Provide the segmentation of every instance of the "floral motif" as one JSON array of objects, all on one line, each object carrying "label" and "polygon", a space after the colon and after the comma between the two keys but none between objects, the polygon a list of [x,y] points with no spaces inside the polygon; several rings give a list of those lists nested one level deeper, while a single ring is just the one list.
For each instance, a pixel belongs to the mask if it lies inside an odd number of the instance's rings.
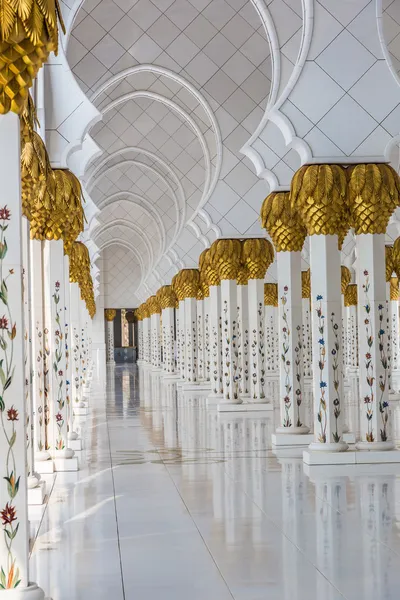
[{"label": "floral motif", "polygon": [[332,311],[330,320],[334,338],[334,346],[331,350],[332,360],[333,380],[333,384],[336,394],[336,396],[333,401],[334,408],[333,412],[335,420],[335,431],[331,434],[335,443],[340,443],[340,436],[338,426],[339,417],[341,413],[340,382],[340,366],[339,362],[340,346],[339,327],[335,319],[335,315]]},{"label": "floral motif", "polygon": [[[53,297],[55,316],[55,321],[56,327],[54,335],[54,355],[53,368],[56,392],[56,402],[59,414],[62,414],[65,405],[64,388],[64,382],[60,366],[62,362],[64,354],[64,341],[61,323],[60,292],[60,284],[57,280],[55,283]],[[65,449],[65,442],[63,432],[64,418],[55,420],[58,432],[55,442],[55,446],[56,450],[61,450]]]},{"label": "floral motif", "polygon": [[324,373],[326,358],[326,352],[324,335],[325,329],[325,316],[322,310],[322,302],[323,298],[320,294],[316,296],[317,303],[316,312],[318,320],[318,332],[320,336],[319,343],[319,358],[318,362],[320,387],[320,394],[319,407],[317,417],[320,430],[318,435],[318,439],[322,444],[327,442],[326,432],[327,426],[327,411],[325,395],[325,390],[327,386],[326,382],[324,380]]},{"label": "floral motif", "polygon": [[14,359],[14,341],[17,331],[16,325],[13,321],[9,302],[7,280],[15,273],[11,268],[5,276],[4,269],[4,262],[8,249],[5,233],[8,228],[8,222],[11,218],[11,211],[5,206],[0,209],[0,299],[8,316],[3,315],[1,319],[0,338],[0,412],[1,430],[8,448],[4,461],[6,475],[3,477],[7,483],[7,491],[9,499],[4,508],[0,510],[4,536],[4,540],[7,550],[7,564],[0,567],[0,590],[12,589],[17,587],[20,582],[17,560],[13,550],[13,543],[18,533],[19,525],[17,512],[12,503],[18,494],[20,483],[20,475],[18,474],[14,449],[17,438],[16,424],[19,419],[18,410],[12,405],[7,408],[9,389],[12,384],[15,370]]},{"label": "floral motif", "polygon": [[282,328],[282,351],[281,358],[284,374],[284,379],[285,395],[283,399],[284,403],[284,410],[283,427],[292,427],[292,422],[290,414],[292,405],[291,397],[292,387],[290,376],[290,372],[291,362],[288,358],[290,348],[291,330],[288,322],[287,299],[288,287],[285,285],[283,295],[281,296],[282,314],[283,327]]}]

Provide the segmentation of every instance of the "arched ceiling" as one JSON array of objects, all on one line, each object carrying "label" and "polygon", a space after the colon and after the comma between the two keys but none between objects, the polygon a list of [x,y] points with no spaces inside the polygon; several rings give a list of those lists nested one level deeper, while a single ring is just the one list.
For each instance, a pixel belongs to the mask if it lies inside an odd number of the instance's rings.
[{"label": "arched ceiling", "polygon": [[[259,181],[250,162],[239,150],[257,128],[265,111],[271,86],[271,68],[270,48],[263,19],[266,4],[257,0],[156,0],[85,0],[70,20],[67,57],[78,83],[101,113],[102,118],[88,132],[103,152],[85,169],[84,184],[100,211],[93,234],[96,243],[109,261],[113,250],[119,255],[125,243],[131,244],[141,256],[141,264],[130,251],[130,260],[135,264],[136,292],[141,298],[148,290],[168,282],[178,268],[196,265],[199,253],[219,235],[259,234],[260,230],[258,222],[259,206],[268,190],[265,182]],[[297,33],[303,23],[295,10],[299,0],[289,9],[293,22],[286,27],[287,42]],[[283,168],[290,169],[290,165],[277,157]]]},{"label": "arched ceiling", "polygon": [[[132,306],[125,294],[131,294],[141,301],[163,284],[169,282],[178,269],[197,265],[198,256],[216,237],[264,235],[257,220],[261,205],[271,186],[287,185],[300,163],[300,153],[294,145],[289,150],[278,126],[265,116],[285,96],[301,70],[305,46],[309,44],[309,57],[314,60],[348,23],[337,6],[331,13],[327,0],[311,3],[305,0],[111,0],[72,0],[72,8],[67,17],[68,33],[67,59],[80,86],[101,114],[101,118],[88,132],[102,152],[87,166],[83,177],[85,187],[100,211],[90,231],[94,241],[102,251],[107,275],[105,286],[117,306],[120,287],[121,305]],[[383,6],[382,22],[388,61],[396,79],[400,70],[400,19],[396,3],[389,0]],[[342,261],[350,266],[355,261],[354,236],[350,233],[345,241]],[[312,3],[315,8],[312,16],[318,28],[325,23],[325,36],[313,35],[309,30],[312,20],[303,18],[303,14]],[[363,42],[363,13],[349,27],[351,34]],[[299,138],[305,137],[311,126],[304,114],[300,121]],[[296,105],[286,102],[284,111],[288,118],[299,114]],[[398,221],[395,215],[387,240],[398,233]],[[306,262],[308,253],[306,243],[303,255]],[[274,267],[268,275],[274,277]]]}]

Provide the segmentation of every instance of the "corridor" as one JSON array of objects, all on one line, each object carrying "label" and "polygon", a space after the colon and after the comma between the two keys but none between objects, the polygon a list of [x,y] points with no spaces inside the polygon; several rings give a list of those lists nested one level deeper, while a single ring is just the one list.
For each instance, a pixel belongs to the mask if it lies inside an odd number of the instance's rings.
[{"label": "corridor", "polygon": [[28,507],[32,535],[31,577],[55,600],[243,600],[392,600],[397,599],[400,582],[400,488],[399,465],[359,465],[355,467],[313,467],[308,472],[300,457],[275,458],[270,449],[270,435],[274,428],[273,413],[221,414],[206,405],[205,395],[177,392],[175,383],[166,383],[148,369],[124,365],[108,368],[106,392],[94,379],[90,415],[76,422],[86,446],[80,455],[80,471],[73,473],[56,473],[48,483],[52,488],[47,507]]}]

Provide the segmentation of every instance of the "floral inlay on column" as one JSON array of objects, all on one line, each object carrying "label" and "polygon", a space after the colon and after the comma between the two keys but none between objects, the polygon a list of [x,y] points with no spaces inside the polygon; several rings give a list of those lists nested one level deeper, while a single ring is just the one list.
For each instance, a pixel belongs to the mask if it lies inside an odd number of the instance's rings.
[{"label": "floral inlay on column", "polygon": [[280,352],[277,326],[278,314],[278,285],[274,283],[264,283],[264,299],[265,321],[266,357],[266,374],[276,378],[281,354]]},{"label": "floral inlay on column", "polygon": [[303,387],[303,370],[302,309],[301,253],[306,235],[306,230],[290,204],[290,192],[273,192],[264,200],[261,212],[262,225],[269,233],[274,244],[277,258],[279,305],[279,335],[281,360],[280,365],[280,400],[282,427],[278,428],[277,434],[288,433],[301,434],[308,433],[309,429],[304,424]]},{"label": "floral inlay on column", "polygon": [[206,337],[208,332],[209,339],[207,343],[208,347],[207,358],[209,365],[207,370],[211,388],[211,396],[218,397],[223,393],[222,378],[222,358],[221,354],[222,346],[222,332],[220,296],[220,279],[217,267],[211,257],[210,249],[206,249],[201,254],[199,258],[199,267],[202,286],[203,286],[208,308],[206,326]]},{"label": "floral inlay on column", "polygon": [[265,392],[265,322],[264,299],[264,278],[269,265],[273,262],[274,256],[273,246],[266,238],[255,238],[253,239],[247,239],[242,242],[242,263],[248,268],[249,329],[250,333],[251,355],[250,401],[264,403],[268,401]]},{"label": "floral inlay on column", "polygon": [[[394,444],[390,438],[389,379],[390,332],[387,309],[387,288],[396,262],[395,251],[385,247],[385,237],[390,217],[399,204],[400,194],[400,183],[399,176],[393,168],[384,163],[374,164],[357,164],[348,168],[348,192],[347,196],[351,219],[355,231],[357,247],[357,256],[359,308],[359,348],[360,394],[365,412],[360,421],[361,440],[357,444],[358,450],[393,450]],[[393,264],[390,259],[392,254]]]},{"label": "floral inlay on column", "polygon": [[[313,378],[314,412],[314,441],[310,446],[310,450],[322,452],[341,452],[348,450],[348,445],[342,441],[343,425],[343,417],[338,405],[343,395],[343,381],[341,335],[340,327],[342,316],[340,248],[350,226],[348,206],[346,202],[347,180],[345,169],[338,164],[315,164],[302,166],[295,174],[291,182],[290,203],[292,209],[309,236],[310,253],[311,290],[315,299],[312,312]],[[334,330],[331,322],[332,312],[334,322],[338,327],[338,331]]]},{"label": "floral inlay on column", "polygon": [[7,241],[5,233],[8,228],[8,222],[11,218],[11,211],[5,206],[0,209],[0,299],[4,307],[5,313],[0,319],[0,410],[1,428],[8,450],[4,458],[5,473],[4,478],[7,483],[8,496],[9,500],[0,510],[0,514],[4,535],[4,541],[8,551],[7,563],[0,565],[0,590],[12,589],[17,587],[20,582],[20,577],[17,557],[14,553],[14,540],[18,534],[19,524],[19,518],[14,502],[19,490],[21,476],[17,469],[16,458],[14,452],[14,447],[17,440],[16,422],[20,419],[19,411],[13,405],[10,387],[13,381],[16,366],[14,362],[14,342],[17,332],[16,324],[13,320],[9,302],[7,280],[14,275],[14,269],[9,269],[5,275],[3,263],[8,251]]},{"label": "floral inlay on column", "polygon": [[237,285],[236,281],[241,262],[242,246],[240,241],[236,239],[220,239],[213,243],[210,250],[211,254],[211,258],[217,270],[221,283],[222,323],[222,349],[223,353],[222,362],[223,366],[222,370],[223,376],[223,402],[236,404],[243,401],[239,398],[237,373],[238,365],[237,340],[236,333],[237,309]]},{"label": "floral inlay on column", "polygon": [[53,368],[56,385],[56,402],[58,409],[56,416],[57,437],[55,443],[55,450],[65,450],[65,441],[63,433],[63,428],[65,421],[65,417],[63,410],[65,405],[64,388],[64,372],[60,367],[63,363],[63,337],[61,322],[61,308],[59,307],[60,297],[60,282],[56,280],[54,287],[53,300],[55,307],[55,319],[56,325],[54,337],[54,357]]}]

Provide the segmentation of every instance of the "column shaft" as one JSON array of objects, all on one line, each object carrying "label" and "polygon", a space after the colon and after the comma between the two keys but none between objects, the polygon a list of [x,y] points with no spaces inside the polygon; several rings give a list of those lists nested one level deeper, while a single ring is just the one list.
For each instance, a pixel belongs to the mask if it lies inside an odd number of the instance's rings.
[{"label": "column shaft", "polygon": [[249,320],[248,297],[248,285],[237,285],[237,317],[238,361],[238,375],[239,395],[242,399],[249,397],[250,393],[249,364]]},{"label": "column shaft", "polygon": [[365,234],[357,236],[358,274],[358,300],[360,392],[362,407],[360,421],[361,442],[356,445],[361,449],[391,449],[394,445],[390,437],[388,383],[388,374],[386,305],[385,264],[385,234]]},{"label": "column shaft", "polygon": [[205,336],[204,303],[204,299],[200,299],[202,300],[197,300],[197,356],[198,378],[199,381],[203,381],[206,379],[205,350]]},{"label": "column shaft", "polygon": [[198,381],[197,362],[197,302],[196,298],[185,298],[184,302],[185,338],[185,353],[186,357],[185,366],[185,380],[189,383],[194,383]]},{"label": "column shaft", "polygon": [[315,442],[309,447],[314,450],[342,451],[347,449],[347,445],[342,441],[342,415],[343,389],[341,335],[341,269],[337,235],[311,235],[310,240],[312,307],[312,326],[314,393],[314,432]]},{"label": "column shaft", "polygon": [[301,252],[277,252],[278,280],[279,324],[279,341],[281,358],[279,371],[280,379],[280,394],[281,426],[276,430],[282,433],[305,433],[310,430],[305,424],[305,413],[303,372],[304,368],[303,361],[302,303],[301,262]]},{"label": "column shaft", "polygon": [[164,373],[171,374],[175,374],[174,340],[174,308],[169,307],[162,310],[162,319],[163,341],[164,356],[163,367]]},{"label": "column shaft", "polygon": [[261,279],[249,279],[248,283],[249,317],[249,335],[250,355],[249,359],[250,365],[250,395],[249,402],[266,403],[265,390],[265,338],[264,305],[264,281]]},{"label": "column shaft", "polygon": [[216,286],[210,285],[210,351],[211,373],[211,384],[212,396],[222,396],[223,392],[221,355],[222,349],[222,329],[221,306],[221,290],[220,286]]},{"label": "column shaft", "polygon": [[223,402],[238,404],[243,402],[239,395],[238,374],[238,353],[237,330],[237,285],[236,280],[221,280],[221,287],[222,328],[222,352],[223,360],[222,364],[223,380]]},{"label": "column shaft", "polygon": [[151,315],[150,319],[151,329],[151,340],[152,358],[151,362],[153,369],[157,370],[161,369],[161,333],[160,314],[156,313]]}]

